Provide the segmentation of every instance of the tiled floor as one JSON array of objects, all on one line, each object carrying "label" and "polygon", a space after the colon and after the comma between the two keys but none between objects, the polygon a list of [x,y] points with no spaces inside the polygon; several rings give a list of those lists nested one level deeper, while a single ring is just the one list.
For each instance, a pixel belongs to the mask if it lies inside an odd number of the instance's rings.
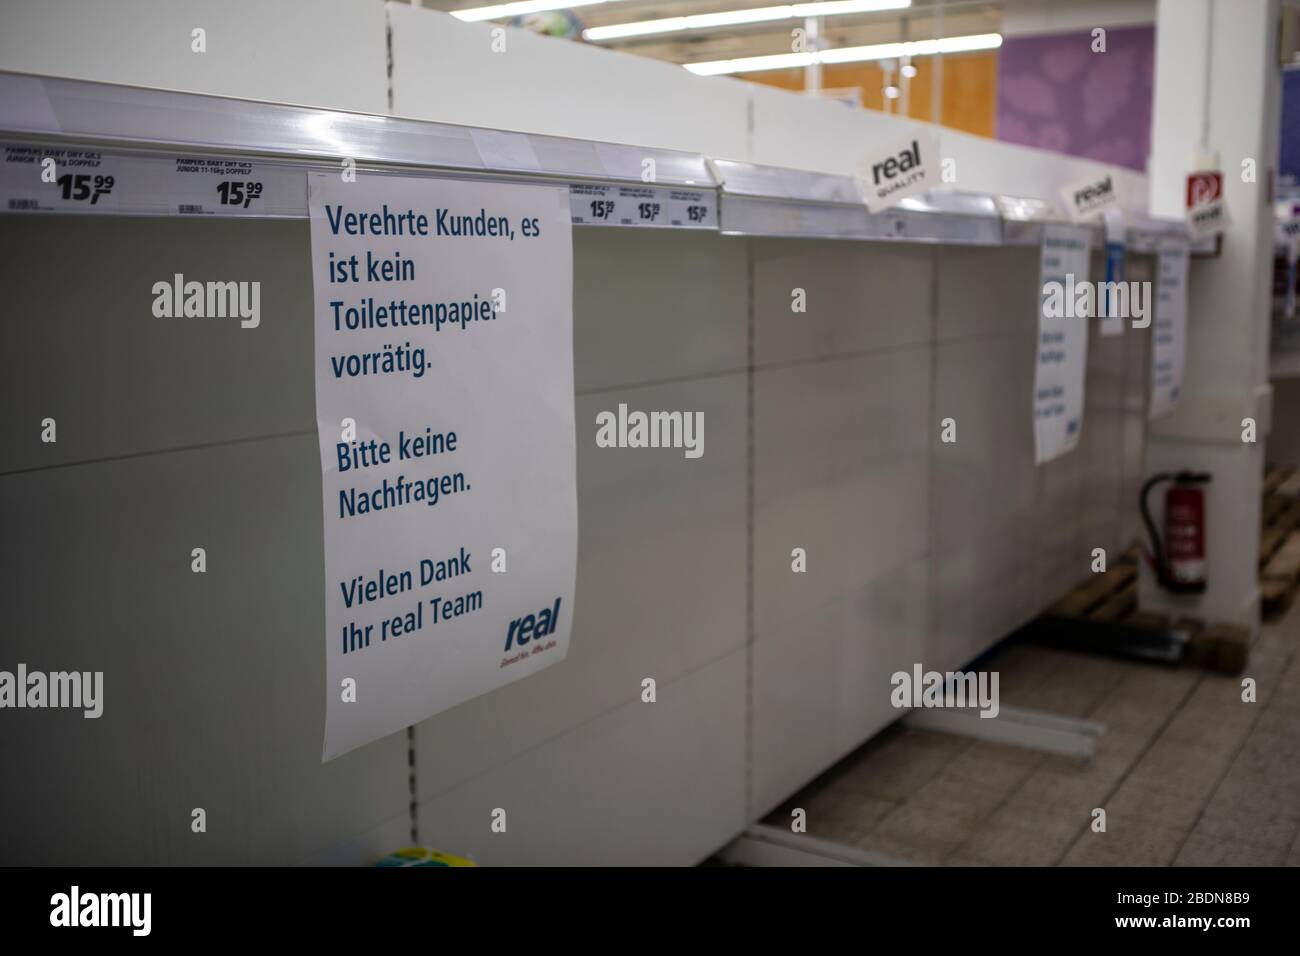
[{"label": "tiled floor", "polygon": [[[1265,626],[1244,675],[1257,682],[1257,703],[1243,703],[1241,680],[1189,667],[1173,668],[1031,646],[1009,646],[984,666],[1000,672],[1001,704],[1093,720],[1107,727],[1094,758],[1084,761],[894,725],[843,761],[766,819],[770,825],[789,826],[793,807],[806,810],[809,835],[847,844],[899,862],[957,865],[1300,865],[1300,602],[1282,620]],[[1106,832],[1092,832],[1092,811],[1106,810]]]}]

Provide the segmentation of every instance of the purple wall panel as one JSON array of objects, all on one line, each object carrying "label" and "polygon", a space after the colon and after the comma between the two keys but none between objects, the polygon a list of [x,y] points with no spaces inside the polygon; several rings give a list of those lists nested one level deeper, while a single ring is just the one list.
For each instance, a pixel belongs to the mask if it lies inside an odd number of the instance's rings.
[{"label": "purple wall panel", "polygon": [[1000,50],[997,127],[1000,140],[1052,150],[1145,171],[1149,151],[1153,94],[1154,26],[1107,29],[1107,53],[1092,53],[1090,31],[1005,38]]}]

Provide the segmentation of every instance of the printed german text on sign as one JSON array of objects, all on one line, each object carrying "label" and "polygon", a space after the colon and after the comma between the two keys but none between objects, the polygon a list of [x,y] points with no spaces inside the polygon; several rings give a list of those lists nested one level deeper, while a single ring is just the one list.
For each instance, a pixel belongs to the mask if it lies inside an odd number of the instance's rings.
[{"label": "printed german text on sign", "polygon": [[572,335],[572,248],[567,191],[559,187],[449,181],[372,174],[348,183],[332,173],[310,173],[309,190],[315,306],[316,396],[324,517],[326,708],[324,759],[331,758],[564,659],[573,616],[576,551],[575,434]]},{"label": "printed german text on sign", "polygon": [[[1047,308],[1051,287],[1069,290],[1089,281],[1089,238],[1086,231],[1077,227],[1044,225],[1040,257],[1040,288],[1037,357],[1034,388],[1035,459],[1039,465],[1075,449],[1083,426],[1085,374],[1090,317],[1073,309],[1059,310]],[[1076,299],[1071,290],[1062,297],[1067,303]]]}]

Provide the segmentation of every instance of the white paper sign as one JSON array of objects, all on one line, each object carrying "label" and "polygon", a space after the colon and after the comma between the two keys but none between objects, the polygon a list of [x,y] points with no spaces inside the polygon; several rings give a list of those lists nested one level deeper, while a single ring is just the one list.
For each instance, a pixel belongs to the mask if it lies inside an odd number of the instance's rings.
[{"label": "white paper sign", "polygon": [[856,179],[861,196],[869,211],[873,214],[893,206],[906,197],[925,191],[937,185],[934,160],[936,153],[932,138],[926,133],[919,132],[891,143],[865,156],[859,161],[856,172]]},{"label": "white paper sign", "polygon": [[1223,232],[1231,222],[1226,204],[1222,199],[1217,199],[1187,210],[1187,221],[1188,233],[1194,241],[1215,236]]},{"label": "white paper sign", "polygon": [[1068,226],[1044,225],[1040,259],[1040,302],[1034,394],[1035,460],[1040,465],[1074,449],[1079,439],[1084,411],[1084,376],[1088,346],[1088,315],[1076,315],[1070,305],[1074,300],[1073,288],[1079,283],[1089,281],[1089,237],[1086,231]]},{"label": "white paper sign", "polygon": [[1158,250],[1158,268],[1152,354],[1152,391],[1149,406],[1149,417],[1154,418],[1171,412],[1177,404],[1184,374],[1189,250],[1187,241],[1167,240],[1162,242]]},{"label": "white paper sign", "polygon": [[[1282,319],[1293,320],[1296,314],[1296,287],[1297,261],[1300,257],[1300,218],[1291,218],[1288,210],[1284,213],[1288,217],[1276,223],[1275,230],[1275,243],[1283,247],[1285,251],[1285,290],[1282,309]],[[1274,343],[1279,339],[1275,332]]]},{"label": "white paper sign", "polygon": [[[354,183],[325,172],[308,174],[315,308],[316,397],[324,514],[326,691],[325,760],[564,660],[572,621],[577,548],[572,327],[572,247],[567,195],[564,188],[362,174]],[[355,421],[355,437],[343,433]]]},{"label": "white paper sign", "polygon": [[1294,248],[1300,241],[1300,218],[1290,217],[1275,223],[1275,242]]},{"label": "white paper sign", "polygon": [[1083,222],[1093,219],[1111,208],[1118,208],[1119,202],[1113,173],[1108,172],[1100,176],[1092,176],[1064,187],[1061,191],[1061,196],[1068,215],[1073,222]]}]

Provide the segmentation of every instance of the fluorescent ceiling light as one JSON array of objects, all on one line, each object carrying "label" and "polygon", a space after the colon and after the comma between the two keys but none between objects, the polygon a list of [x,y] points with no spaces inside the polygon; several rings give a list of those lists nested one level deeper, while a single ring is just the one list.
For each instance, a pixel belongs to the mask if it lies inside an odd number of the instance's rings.
[{"label": "fluorescent ceiling light", "polygon": [[926,40],[830,49],[815,52],[781,54],[685,64],[685,68],[699,75],[714,75],[805,67],[816,63],[835,64],[932,55],[994,49],[1001,47],[1002,36],[994,33]]},{"label": "fluorescent ceiling light", "polygon": [[911,0],[824,0],[824,2],[807,2],[674,17],[588,28],[583,31],[583,38],[589,41],[599,41],[738,25],[822,16],[833,16],[903,9],[911,6]]},{"label": "fluorescent ceiling light", "polygon": [[568,0],[568,2],[556,2],[556,0],[515,0],[517,1],[488,6],[469,8],[455,11],[451,11],[451,15],[463,21],[472,22],[499,19],[536,13],[587,6],[609,2],[618,2],[618,0]]}]

